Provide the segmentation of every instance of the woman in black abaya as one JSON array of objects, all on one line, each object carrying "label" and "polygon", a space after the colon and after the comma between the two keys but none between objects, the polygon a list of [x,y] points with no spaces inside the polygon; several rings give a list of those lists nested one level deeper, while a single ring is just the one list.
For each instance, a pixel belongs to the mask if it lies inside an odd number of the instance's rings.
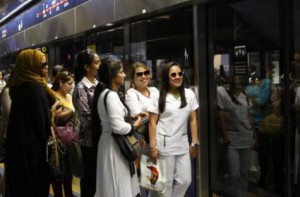
[{"label": "woman in black abaya", "polygon": [[44,70],[48,68],[45,54],[37,50],[32,49],[28,49],[19,53],[16,60],[16,64],[13,77],[9,80],[7,85],[10,90],[10,95],[12,102],[8,125],[7,138],[6,173],[7,171],[6,194],[7,197],[48,197],[49,193],[50,177],[50,173],[46,157],[46,153],[47,141],[51,132],[51,120],[50,107],[54,101],[54,94],[52,90],[48,88],[44,74]]}]

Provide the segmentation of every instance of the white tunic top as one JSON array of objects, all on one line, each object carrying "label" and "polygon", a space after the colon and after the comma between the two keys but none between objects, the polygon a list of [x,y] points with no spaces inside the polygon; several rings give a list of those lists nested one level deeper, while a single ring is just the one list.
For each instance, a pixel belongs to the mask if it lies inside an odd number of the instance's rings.
[{"label": "white tunic top", "polygon": [[129,109],[130,109],[131,115],[136,115],[140,113],[141,112],[147,112],[147,109],[148,107],[151,103],[151,99],[152,99],[154,95],[158,95],[159,93],[156,87],[149,87],[148,89],[150,93],[149,97],[144,96],[144,95],[135,89],[133,88],[131,88],[127,91],[125,99],[125,102]]},{"label": "white tunic top", "polygon": [[131,178],[130,174],[129,163],[124,157],[121,153],[119,148],[117,144],[111,135],[112,131],[119,134],[124,134],[129,133],[131,129],[131,125],[124,121],[127,111],[116,92],[110,91],[106,100],[107,112],[104,106],[104,95],[109,90],[105,89],[100,95],[98,100],[97,109],[100,116],[102,128],[102,134],[98,146],[97,171],[96,194],[97,197],[135,197],[139,192],[139,185],[137,176],[136,172]]},{"label": "white tunic top", "polygon": [[180,108],[181,102],[180,98],[176,99],[173,95],[167,93],[165,109],[163,113],[159,113],[159,109],[158,104],[159,96],[155,95],[151,103],[148,108],[148,112],[159,114],[159,118],[156,129],[156,139],[159,152],[162,155],[177,155],[186,154],[189,150],[188,136],[187,135],[189,117],[191,112],[195,110],[199,107],[196,97],[193,91],[189,89],[185,89],[185,93],[187,104],[184,108]]},{"label": "white tunic top", "polygon": [[219,106],[224,112],[225,128],[229,135],[230,141],[230,148],[237,149],[251,148],[254,144],[253,132],[249,117],[249,109],[252,105],[247,99],[246,95],[242,93],[235,97],[240,104],[234,104],[226,91],[223,87],[217,87],[217,101]]}]

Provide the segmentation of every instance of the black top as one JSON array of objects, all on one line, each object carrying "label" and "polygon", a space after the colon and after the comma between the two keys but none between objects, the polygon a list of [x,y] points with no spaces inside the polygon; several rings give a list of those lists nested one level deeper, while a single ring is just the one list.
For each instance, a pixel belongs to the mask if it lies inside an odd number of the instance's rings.
[{"label": "black top", "polygon": [[46,149],[47,141],[50,135],[51,130],[51,120],[49,99],[45,90],[39,83],[32,82],[28,82],[21,85],[15,86],[10,89],[10,93],[12,102],[8,125],[7,138],[6,172],[7,178],[6,191],[10,197],[48,197],[49,193],[50,175],[48,165],[46,161]]}]

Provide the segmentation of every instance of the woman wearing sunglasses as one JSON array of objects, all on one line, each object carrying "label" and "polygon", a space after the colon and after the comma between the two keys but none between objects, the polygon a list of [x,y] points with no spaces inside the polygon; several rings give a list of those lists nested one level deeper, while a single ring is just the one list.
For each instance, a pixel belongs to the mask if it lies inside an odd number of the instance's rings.
[{"label": "woman wearing sunglasses", "polygon": [[[144,123],[143,127],[147,127],[148,125],[149,124],[144,124],[149,121],[149,116],[147,112],[147,109],[151,102],[151,99],[154,94],[158,95],[158,91],[157,88],[153,87],[148,87],[151,78],[151,74],[150,71],[147,66],[143,63],[139,62],[136,62],[132,64],[131,74],[131,78],[132,88],[129,89],[126,94],[125,98],[125,102],[129,109],[132,116],[142,115],[143,117]],[[141,194],[142,196],[146,196],[145,192],[141,188]],[[146,146],[145,151],[149,151],[149,146]],[[148,135],[147,128],[140,128],[145,130]],[[147,142],[149,141],[148,137],[149,136],[145,136]],[[136,162],[137,166],[138,169],[139,167],[139,162]]]},{"label": "woman wearing sunglasses", "polygon": [[51,132],[51,120],[50,107],[55,101],[55,93],[48,87],[43,71],[47,60],[45,54],[38,50],[34,49],[26,49],[19,53],[16,60],[16,66],[14,67],[13,74],[9,79],[7,86],[11,100],[11,105],[9,119],[7,129],[5,168],[6,171],[5,196],[16,197],[22,196],[39,197],[49,197],[50,175],[49,166],[47,162],[46,153],[47,142]]},{"label": "woman wearing sunglasses", "polygon": [[[194,158],[197,156],[199,145],[198,136],[197,109],[199,108],[196,97],[193,91],[188,89],[184,88],[183,72],[180,64],[175,62],[171,62],[162,67],[161,74],[161,83],[159,96],[155,95],[148,109],[149,115],[149,128],[150,150],[150,156],[152,160],[161,159],[165,159],[167,166],[167,187],[165,193],[159,196],[168,197],[183,197],[191,182],[191,163],[190,158]],[[191,143],[189,146],[187,131],[188,133],[188,122],[190,126],[191,138]],[[151,191],[151,196],[153,195]]]},{"label": "woman wearing sunglasses", "polygon": [[130,110],[132,116],[135,116],[140,114],[144,116],[144,120],[146,121],[148,120],[148,116],[147,109],[151,101],[152,95],[157,94],[158,96],[158,92],[157,88],[153,87],[148,87],[151,78],[151,74],[150,71],[147,66],[143,63],[139,62],[136,62],[132,64],[131,74],[131,78],[132,88],[129,89],[126,94],[125,98],[125,102],[128,107]]}]

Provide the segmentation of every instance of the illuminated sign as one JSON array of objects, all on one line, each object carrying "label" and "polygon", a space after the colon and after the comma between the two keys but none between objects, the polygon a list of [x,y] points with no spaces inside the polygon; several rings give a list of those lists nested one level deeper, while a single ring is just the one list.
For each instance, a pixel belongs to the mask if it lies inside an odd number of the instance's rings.
[{"label": "illuminated sign", "polygon": [[[43,0],[33,6],[24,12],[18,15],[4,25],[0,27],[1,36],[0,40],[11,36],[23,30],[40,23],[43,21],[55,16],[72,8],[90,0]],[[18,7],[24,3],[32,1],[24,0],[16,0],[10,5],[10,9],[4,9],[6,10],[5,14],[8,11]],[[3,9],[0,2],[0,11],[4,10]]]},{"label": "illuminated sign", "polygon": [[35,12],[35,15],[37,18],[42,17],[43,20],[54,16],[71,8],[74,7],[74,0],[73,1],[69,0],[47,0],[42,2],[42,6],[36,14]]},{"label": "illuminated sign", "polygon": [[31,8],[26,12],[26,21],[28,21],[24,28],[27,28],[41,22],[55,16],[72,8],[89,0],[44,0],[42,1]]}]

